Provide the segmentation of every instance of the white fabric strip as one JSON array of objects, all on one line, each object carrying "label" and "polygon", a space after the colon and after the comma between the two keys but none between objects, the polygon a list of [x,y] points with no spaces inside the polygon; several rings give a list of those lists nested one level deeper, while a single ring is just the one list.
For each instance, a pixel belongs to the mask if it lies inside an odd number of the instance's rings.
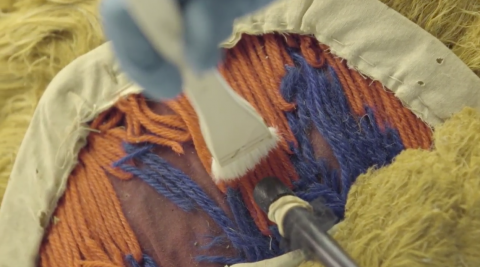
[{"label": "white fabric strip", "polygon": [[229,266],[224,267],[298,267],[301,263],[305,261],[305,256],[301,251],[297,250],[298,251],[293,251],[274,258],[269,259],[257,262],[247,263],[236,264]]}]

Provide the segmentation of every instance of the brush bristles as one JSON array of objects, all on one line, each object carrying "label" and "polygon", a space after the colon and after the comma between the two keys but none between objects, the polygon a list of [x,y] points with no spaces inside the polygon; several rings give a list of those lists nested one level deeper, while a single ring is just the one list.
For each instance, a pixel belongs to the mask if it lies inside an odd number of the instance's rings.
[{"label": "brush bristles", "polygon": [[256,148],[244,154],[239,156],[235,161],[225,166],[220,166],[216,160],[212,157],[212,172],[213,178],[215,182],[230,181],[234,180],[243,176],[249,171],[255,168],[255,166],[261,162],[261,160],[269,154],[269,152],[277,146],[279,140],[279,136],[276,129],[270,126],[269,130],[271,134],[271,138],[266,139],[261,143],[256,146]]}]

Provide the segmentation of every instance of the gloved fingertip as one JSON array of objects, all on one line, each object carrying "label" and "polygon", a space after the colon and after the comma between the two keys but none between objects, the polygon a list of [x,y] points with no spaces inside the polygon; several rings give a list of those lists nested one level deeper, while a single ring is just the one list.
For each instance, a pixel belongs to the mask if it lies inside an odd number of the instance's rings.
[{"label": "gloved fingertip", "polygon": [[103,19],[105,34],[111,41],[114,53],[122,69],[130,79],[139,85],[144,89],[144,94],[156,99],[167,99],[172,98],[181,93],[181,79],[180,74],[174,65],[164,59],[153,47],[135,23],[129,14],[124,0],[103,0],[100,11]]},{"label": "gloved fingertip", "polygon": [[222,59],[222,52],[218,46],[227,39],[233,32],[233,24],[236,19],[249,13],[257,10],[273,2],[272,0],[191,0],[182,2],[184,17],[186,50],[186,54],[190,64],[200,71],[215,67]]},{"label": "gloved fingertip", "polygon": [[216,9],[207,1],[190,1],[185,6],[184,12],[185,34],[186,55],[189,62],[197,71],[204,71],[216,67],[218,63],[222,60],[222,52],[218,45],[232,33],[233,21],[226,17],[219,26],[217,17],[220,13],[221,11]]},{"label": "gloved fingertip", "polygon": [[154,72],[148,73],[139,73],[140,78],[136,80],[142,81],[138,84],[144,89],[143,93],[147,96],[152,99],[159,100],[164,100],[171,99],[176,97],[182,93],[182,80],[181,75],[178,70],[172,66],[166,66],[166,65]]},{"label": "gloved fingertip", "polygon": [[99,12],[102,19],[103,25],[109,27],[121,27],[125,21],[125,17],[128,17],[129,15],[127,11],[126,4],[124,0],[102,0],[99,6]]},{"label": "gloved fingertip", "polygon": [[211,49],[207,48],[203,49],[195,46],[187,46],[186,54],[189,65],[194,68],[193,70],[200,73],[217,67],[217,66],[223,59],[223,54],[221,49]]},{"label": "gloved fingertip", "polygon": [[162,86],[162,90],[150,90],[144,89],[141,93],[149,99],[156,101],[161,101],[170,100],[175,98],[179,96],[181,92],[175,89],[178,85],[179,84],[163,84]]}]

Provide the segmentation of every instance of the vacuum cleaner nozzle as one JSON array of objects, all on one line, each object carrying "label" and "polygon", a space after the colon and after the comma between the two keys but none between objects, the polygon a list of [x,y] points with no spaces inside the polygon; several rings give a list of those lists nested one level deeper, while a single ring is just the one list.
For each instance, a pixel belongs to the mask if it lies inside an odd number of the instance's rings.
[{"label": "vacuum cleaner nozzle", "polygon": [[255,186],[253,195],[254,199],[257,204],[264,212],[268,214],[271,203],[272,204],[281,197],[289,195],[293,196],[295,194],[276,177],[267,177],[263,179]]},{"label": "vacuum cleaner nozzle", "polygon": [[314,205],[321,206],[314,208],[308,203],[295,196],[293,192],[277,178],[273,177],[267,177],[260,181],[256,186],[254,190],[254,199],[261,209],[268,214],[269,219],[276,223],[280,233],[283,237],[288,250],[301,250],[305,252],[307,256],[311,256],[321,262],[325,267],[358,267],[353,261],[333,239],[328,235],[327,231],[335,222],[335,217],[329,208],[321,201],[316,201]]}]

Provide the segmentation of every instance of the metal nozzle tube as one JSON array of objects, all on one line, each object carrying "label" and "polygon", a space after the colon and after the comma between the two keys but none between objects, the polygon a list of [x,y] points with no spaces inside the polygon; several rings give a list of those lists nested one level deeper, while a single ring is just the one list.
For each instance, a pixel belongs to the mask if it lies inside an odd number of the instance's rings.
[{"label": "metal nozzle tube", "polygon": [[[354,262],[343,250],[336,241],[331,238],[328,234],[321,229],[312,211],[303,207],[297,206],[289,209],[284,216],[282,221],[277,223],[283,230],[284,238],[290,243],[291,247],[300,248],[312,254],[323,264],[327,267],[359,267]],[[283,197],[294,195],[292,191],[277,178],[271,177],[267,177],[258,183],[254,190],[254,199],[261,209],[268,214],[272,204]]]}]

